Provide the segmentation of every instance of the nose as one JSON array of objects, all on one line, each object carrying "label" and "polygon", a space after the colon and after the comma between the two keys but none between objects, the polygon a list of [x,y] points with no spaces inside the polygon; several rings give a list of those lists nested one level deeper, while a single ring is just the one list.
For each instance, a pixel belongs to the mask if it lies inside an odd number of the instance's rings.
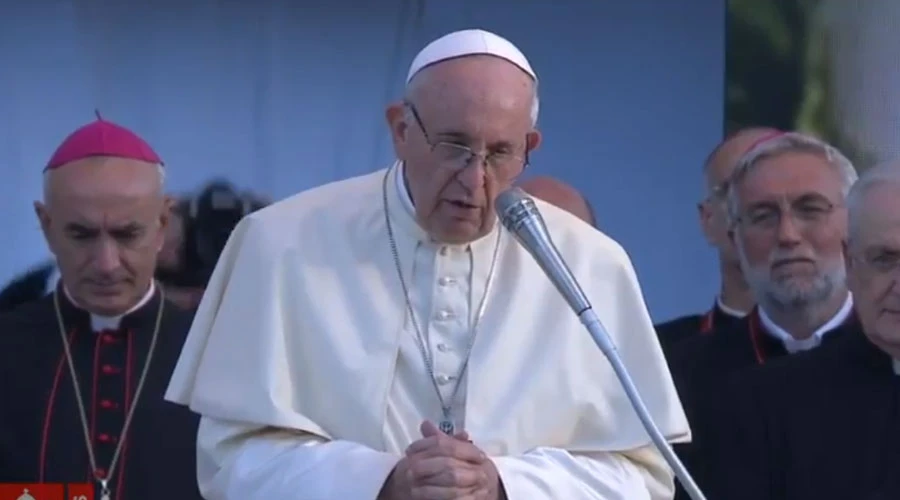
[{"label": "nose", "polygon": [[802,240],[802,236],[796,221],[790,212],[789,212],[780,218],[777,233],[778,242],[780,246],[790,247],[799,244]]},{"label": "nose", "polygon": [[470,195],[475,193],[479,190],[483,188],[485,184],[486,166],[484,157],[479,155],[474,155],[466,166],[457,173],[457,179],[467,191]]},{"label": "nose", "polygon": [[118,246],[112,240],[102,240],[98,245],[94,257],[94,266],[97,271],[108,273],[115,271],[119,268],[121,261]]}]

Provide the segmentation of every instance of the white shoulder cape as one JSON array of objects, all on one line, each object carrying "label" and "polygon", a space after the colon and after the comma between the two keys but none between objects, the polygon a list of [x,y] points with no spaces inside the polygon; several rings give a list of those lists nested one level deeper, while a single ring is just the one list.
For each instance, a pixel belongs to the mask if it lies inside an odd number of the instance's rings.
[{"label": "white shoulder cape", "polygon": [[[384,444],[384,421],[400,338],[404,333],[405,304],[391,254],[382,207],[382,171],[316,188],[271,206],[244,219],[235,229],[212,276],[165,397],[210,418],[298,430],[328,438],[353,441],[381,451],[402,452]],[[516,455],[538,447],[555,447],[574,452],[614,452],[646,447],[650,441],[606,359],[529,254],[510,238],[501,251],[493,293],[497,295],[484,315],[469,367],[464,426],[479,446],[491,455]],[[606,326],[658,426],[671,441],[689,440],[689,429],[627,254],[616,242],[560,209],[536,200],[555,242]],[[418,421],[410,423],[410,435],[417,435]]]}]

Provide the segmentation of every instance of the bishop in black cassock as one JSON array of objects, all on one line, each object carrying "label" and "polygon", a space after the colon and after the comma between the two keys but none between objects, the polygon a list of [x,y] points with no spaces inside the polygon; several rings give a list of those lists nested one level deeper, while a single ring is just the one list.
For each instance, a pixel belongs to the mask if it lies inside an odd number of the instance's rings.
[{"label": "bishop in black cassock", "polygon": [[737,378],[719,401],[723,408],[720,414],[729,426],[713,427],[707,444],[708,498],[728,500],[884,500],[900,498],[900,380],[889,356],[867,340],[858,323],[854,322],[820,348],[772,363],[763,370],[752,370]]},{"label": "bishop in black cassock", "polygon": [[752,127],[736,131],[715,147],[704,163],[704,174],[707,191],[706,197],[698,206],[701,228],[708,243],[716,249],[721,277],[722,294],[718,297],[710,310],[703,314],[693,314],[680,317],[655,325],[663,351],[668,355],[674,346],[686,339],[708,335],[718,331],[732,331],[752,306],[751,294],[744,280],[736,250],[729,238],[726,196],[731,176],[741,156],[759,143],[780,134],[776,129]]},{"label": "bishop in black cassock", "polygon": [[[196,478],[195,442],[198,418],[185,408],[166,402],[162,398],[194,314],[167,301],[163,305],[159,332],[146,379],[127,436],[121,434],[128,409],[134,404],[138,381],[147,362],[162,293],[155,285],[139,308],[117,321],[91,314],[73,304],[60,287],[57,293],[85,408],[100,476],[106,476],[119,440],[125,440],[114,476],[109,479],[114,500],[200,499]],[[0,398],[7,402],[0,409],[0,483],[46,482],[51,483],[94,483],[73,386],[54,311],[54,299],[51,295],[0,315]]]},{"label": "bishop in black cassock", "polygon": [[712,431],[731,429],[731,421],[720,417],[718,409],[728,390],[728,381],[736,374],[794,353],[810,350],[835,339],[836,331],[843,330],[852,314],[853,298],[846,288],[842,247],[847,228],[843,209],[846,191],[857,178],[852,165],[839,151],[815,138],[791,132],[773,134],[758,141],[739,159],[727,187],[731,239],[741,258],[741,269],[759,305],[733,331],[721,331],[687,340],[675,346],[668,357],[674,380],[692,429],[692,443],[675,447],[702,489],[710,480],[707,471],[710,460],[708,448]]},{"label": "bishop in black cassock", "polygon": [[153,281],[157,255],[162,246],[169,210],[162,190],[164,173],[161,160],[145,142],[129,130],[99,118],[74,132],[62,144],[45,167],[44,201],[35,203],[35,210],[59,268],[61,281],[50,295],[0,314],[0,417],[0,483],[93,483],[98,497],[104,500],[199,500],[195,444],[199,418],[186,409],[162,399],[194,314],[166,300],[164,289]]}]

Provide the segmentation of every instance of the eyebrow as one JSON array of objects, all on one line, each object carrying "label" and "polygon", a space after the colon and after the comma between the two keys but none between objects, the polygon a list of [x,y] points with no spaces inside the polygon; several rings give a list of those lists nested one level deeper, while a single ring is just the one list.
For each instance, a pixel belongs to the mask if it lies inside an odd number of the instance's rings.
[{"label": "eyebrow", "polygon": [[[471,136],[463,132],[455,131],[442,131],[435,134],[439,140],[451,140],[463,143],[473,142]],[[488,144],[488,149],[509,148],[513,148],[515,144],[507,140],[500,140]]]},{"label": "eyebrow", "polygon": [[[88,226],[80,223],[70,222],[64,226],[66,231],[72,232],[89,233],[96,233],[101,231],[101,228]],[[133,221],[120,226],[111,227],[107,230],[111,233],[115,233],[132,232],[140,230],[142,226],[140,223]]]}]

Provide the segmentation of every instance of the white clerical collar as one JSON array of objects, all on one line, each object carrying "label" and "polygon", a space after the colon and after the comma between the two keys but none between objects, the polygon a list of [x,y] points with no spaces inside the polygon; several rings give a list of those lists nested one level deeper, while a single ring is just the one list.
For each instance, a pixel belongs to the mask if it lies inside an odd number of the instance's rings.
[{"label": "white clerical collar", "polygon": [[[123,317],[136,311],[148,303],[151,299],[155,292],[155,281],[151,280],[151,285],[146,293],[139,302],[123,314],[116,316],[103,316],[92,313],[90,313],[92,330],[96,332],[108,329],[117,329],[119,326]],[[63,284],[63,291],[70,302],[80,308],[77,303],[73,298],[67,288]]]},{"label": "white clerical collar", "polygon": [[773,320],[768,316],[763,308],[759,307],[759,317],[765,331],[769,334],[782,342],[789,353],[794,353],[812,349],[820,345],[823,336],[827,333],[835,329],[845,322],[851,313],[853,308],[853,301],[852,294],[848,293],[845,302],[836,314],[828,321],[813,333],[809,338],[801,340],[796,339],[781,327],[775,324]]},{"label": "white clerical collar", "polygon": [[403,162],[398,162],[397,169],[397,173],[395,177],[397,189],[404,207],[412,217],[416,217],[414,205],[410,194],[405,182],[404,170],[404,166]]},{"label": "white clerical collar", "polygon": [[729,316],[740,319],[746,316],[747,312],[736,309],[728,306],[722,301],[721,296],[716,296],[716,304],[720,311]]}]

